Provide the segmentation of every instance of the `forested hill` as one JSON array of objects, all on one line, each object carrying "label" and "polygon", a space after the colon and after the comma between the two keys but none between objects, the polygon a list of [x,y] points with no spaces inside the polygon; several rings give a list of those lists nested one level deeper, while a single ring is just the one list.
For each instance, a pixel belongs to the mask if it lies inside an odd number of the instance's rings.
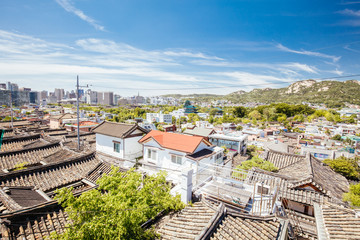
[{"label": "forested hill", "polygon": [[249,92],[242,91],[238,91],[225,96],[223,97],[235,103],[257,102],[266,103],[279,103],[279,102],[295,104],[299,104],[303,102],[318,103],[323,103],[330,107],[344,106],[344,103],[356,104],[360,105],[360,81],[355,80],[351,80],[343,82],[337,81],[327,81],[317,82],[314,80],[305,80],[303,81],[296,82],[285,88],[273,89],[268,88],[262,89],[255,89]]}]

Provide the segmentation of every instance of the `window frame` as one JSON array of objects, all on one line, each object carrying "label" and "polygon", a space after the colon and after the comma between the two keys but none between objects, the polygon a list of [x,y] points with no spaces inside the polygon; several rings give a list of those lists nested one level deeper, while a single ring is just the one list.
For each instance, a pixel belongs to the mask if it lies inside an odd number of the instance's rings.
[{"label": "window frame", "polygon": [[[182,165],[183,163],[182,158],[183,157],[178,155],[172,154],[171,155],[171,162],[175,164]],[[175,159],[175,160],[173,159],[174,157]]]},{"label": "window frame", "polygon": [[154,149],[148,148],[147,149],[147,159],[150,161],[156,162],[157,160],[157,153],[158,151]]},{"label": "window frame", "polygon": [[[120,145],[121,147],[121,143],[117,141],[113,141],[113,152],[120,153],[121,150]],[[118,147],[119,148],[116,147],[117,145]]]}]

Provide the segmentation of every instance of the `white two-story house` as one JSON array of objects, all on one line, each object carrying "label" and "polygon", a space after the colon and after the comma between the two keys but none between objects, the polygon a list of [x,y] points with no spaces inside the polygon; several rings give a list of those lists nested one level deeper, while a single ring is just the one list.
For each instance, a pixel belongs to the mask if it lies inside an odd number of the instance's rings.
[{"label": "white two-story house", "polygon": [[148,131],[142,128],[136,124],[128,124],[112,122],[104,121],[92,130],[92,132],[96,133],[96,150],[97,152],[106,154],[116,158],[119,158],[127,160],[134,160],[142,155],[142,145],[138,142]]},{"label": "white two-story house", "polygon": [[159,169],[171,169],[178,170],[186,168],[192,168],[196,174],[210,164],[223,164],[224,152],[223,148],[214,146],[210,142],[199,136],[194,136],[175,133],[163,132],[156,130],[152,130],[138,141],[143,145],[143,162],[147,164],[152,164]]}]

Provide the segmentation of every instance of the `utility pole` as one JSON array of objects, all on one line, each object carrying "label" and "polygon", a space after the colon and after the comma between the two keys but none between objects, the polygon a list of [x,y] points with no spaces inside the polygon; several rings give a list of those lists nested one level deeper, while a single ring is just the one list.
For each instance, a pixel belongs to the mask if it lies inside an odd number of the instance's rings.
[{"label": "utility pole", "polygon": [[79,86],[79,77],[77,74],[77,83],[76,87],[77,91],[76,90],[77,102],[77,132],[78,146],[78,150],[80,150],[80,134],[79,117],[79,87],[88,87],[88,85],[84,86]]},{"label": "utility pole", "polygon": [[13,113],[12,98],[12,87],[10,90],[10,103],[11,117],[11,127],[13,130]]}]

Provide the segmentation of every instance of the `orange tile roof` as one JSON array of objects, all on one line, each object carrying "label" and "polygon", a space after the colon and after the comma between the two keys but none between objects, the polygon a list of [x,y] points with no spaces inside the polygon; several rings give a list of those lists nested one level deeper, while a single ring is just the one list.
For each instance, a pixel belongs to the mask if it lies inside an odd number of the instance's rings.
[{"label": "orange tile roof", "polygon": [[202,141],[203,142],[209,146],[212,144],[203,138],[204,137],[186,135],[180,134],[175,133],[163,132],[156,130],[152,130],[146,135],[141,139],[140,138],[139,143],[143,143],[151,138],[155,140],[160,145],[165,148],[171,149],[183,152],[189,153],[193,153],[199,145]]}]

